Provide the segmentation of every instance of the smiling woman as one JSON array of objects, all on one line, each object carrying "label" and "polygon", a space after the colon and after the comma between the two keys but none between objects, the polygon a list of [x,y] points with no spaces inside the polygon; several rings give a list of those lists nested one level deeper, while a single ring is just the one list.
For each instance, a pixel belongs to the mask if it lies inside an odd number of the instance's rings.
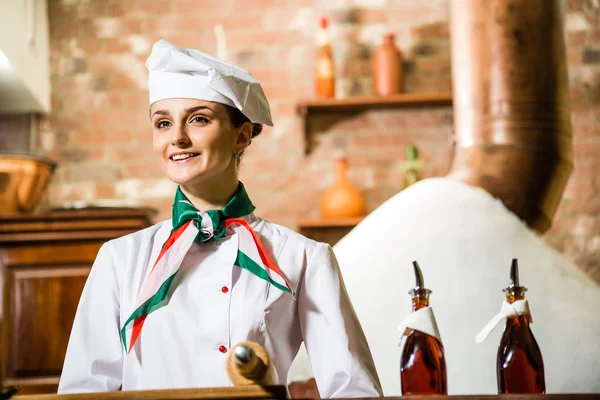
[{"label": "smiling woman", "polygon": [[184,49],[159,40],[148,59],[150,104],[154,151],[164,172],[179,187],[174,195],[172,219],[135,233],[106,243],[99,252],[83,292],[75,319],[59,386],[59,393],[225,386],[231,385],[225,366],[226,354],[233,345],[248,340],[262,345],[270,355],[281,385],[285,385],[290,365],[303,341],[306,345],[321,397],[376,397],[382,394],[369,348],[348,296],[334,255],[329,245],[310,240],[284,227],[263,220],[253,213],[255,208],[238,176],[239,158],[265,125],[272,125],[268,102],[260,85],[248,72],[195,50]]},{"label": "smiling woman", "polygon": [[237,169],[239,156],[250,143],[253,124],[249,121],[234,127],[224,104],[195,99],[179,98],[158,100],[151,107],[154,149],[163,170],[172,181],[179,184],[182,191],[198,209],[222,208],[227,202],[238,185]]}]

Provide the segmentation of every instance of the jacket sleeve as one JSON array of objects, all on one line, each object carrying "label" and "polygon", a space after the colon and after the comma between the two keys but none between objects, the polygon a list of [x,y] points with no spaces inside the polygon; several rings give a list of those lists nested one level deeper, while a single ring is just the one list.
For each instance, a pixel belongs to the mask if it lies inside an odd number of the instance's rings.
[{"label": "jacket sleeve", "polygon": [[123,349],[120,338],[119,283],[116,272],[113,244],[109,242],[102,246],[91,269],[79,302],[70,337],[58,390],[58,394],[73,393],[111,391],[118,390],[121,386],[122,375]]},{"label": "jacket sleeve", "polygon": [[320,394],[322,398],[339,397],[382,397],[382,390],[367,341],[349,298],[334,253],[328,244],[319,244],[318,248],[309,260],[297,294],[300,323],[304,341]]}]

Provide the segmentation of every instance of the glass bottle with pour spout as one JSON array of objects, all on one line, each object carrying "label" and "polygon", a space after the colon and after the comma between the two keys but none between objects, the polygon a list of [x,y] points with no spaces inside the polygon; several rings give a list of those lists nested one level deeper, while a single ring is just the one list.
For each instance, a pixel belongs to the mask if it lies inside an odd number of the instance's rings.
[{"label": "glass bottle with pour spout", "polygon": [[[497,381],[499,394],[520,393],[533,393],[542,394],[546,393],[543,358],[539,347],[530,328],[530,317],[525,314],[512,317],[508,317],[497,354]],[[511,266],[509,286],[503,290],[506,295],[506,301],[510,304],[525,299],[524,292],[528,289],[519,285],[518,261],[514,258]]]},{"label": "glass bottle with pour spout", "polygon": [[[447,394],[447,373],[443,346],[439,339],[414,329],[405,339],[400,361],[400,375],[402,395]],[[412,312],[416,312],[429,305],[429,297],[431,290],[425,288],[423,276],[418,264],[415,260],[413,264],[416,280],[415,288],[409,291],[412,297]]]}]

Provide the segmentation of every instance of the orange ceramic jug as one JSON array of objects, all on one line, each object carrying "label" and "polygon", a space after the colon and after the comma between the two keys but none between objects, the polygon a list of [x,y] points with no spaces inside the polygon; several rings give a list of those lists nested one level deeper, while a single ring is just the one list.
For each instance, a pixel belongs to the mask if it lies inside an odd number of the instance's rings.
[{"label": "orange ceramic jug", "polygon": [[395,38],[394,34],[388,34],[384,36],[382,45],[376,51],[373,58],[374,80],[374,91],[376,95],[381,96],[391,95],[401,93],[404,89],[404,83],[403,58],[402,54],[395,45]]},{"label": "orange ceramic jug", "polygon": [[322,197],[320,205],[320,210],[322,218],[326,219],[360,217],[365,215],[365,202],[359,191],[352,185],[348,179],[347,172],[348,165],[346,156],[339,156],[336,161],[336,180],[334,184],[326,190]]}]

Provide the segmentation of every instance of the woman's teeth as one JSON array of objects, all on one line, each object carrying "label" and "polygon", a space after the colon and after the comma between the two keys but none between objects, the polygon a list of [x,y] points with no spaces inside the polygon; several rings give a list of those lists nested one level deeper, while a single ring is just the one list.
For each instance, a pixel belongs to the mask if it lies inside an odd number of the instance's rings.
[{"label": "woman's teeth", "polygon": [[185,159],[199,155],[196,153],[185,153],[187,154],[182,154],[174,155],[170,158],[174,161],[184,160]]}]

